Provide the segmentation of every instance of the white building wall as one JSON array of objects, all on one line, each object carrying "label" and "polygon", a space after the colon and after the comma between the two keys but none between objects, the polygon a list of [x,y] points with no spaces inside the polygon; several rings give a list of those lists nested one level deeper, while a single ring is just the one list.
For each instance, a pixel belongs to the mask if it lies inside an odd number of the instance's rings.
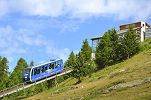
[{"label": "white building wall", "polygon": [[146,24],[145,22],[141,22],[141,28],[140,37],[140,41],[143,42],[145,38],[145,34]]}]

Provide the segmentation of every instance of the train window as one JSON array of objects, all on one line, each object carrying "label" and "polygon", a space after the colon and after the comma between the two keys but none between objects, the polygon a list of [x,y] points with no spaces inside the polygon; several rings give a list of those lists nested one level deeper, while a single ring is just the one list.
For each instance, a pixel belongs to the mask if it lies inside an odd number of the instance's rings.
[{"label": "train window", "polygon": [[54,69],[55,65],[54,63],[50,63],[49,68],[50,69]]},{"label": "train window", "polygon": [[41,73],[40,72],[40,68],[37,69],[37,74]]},{"label": "train window", "polygon": [[63,64],[62,60],[60,60],[60,66],[64,65]]},{"label": "train window", "polygon": [[57,69],[60,65],[57,61],[57,63],[56,67]]},{"label": "train window", "polygon": [[57,68],[60,67],[60,63],[59,65],[58,63]]},{"label": "train window", "polygon": [[52,67],[54,70],[55,66],[55,63],[52,63]]},{"label": "train window", "polygon": [[31,70],[31,68],[27,68],[26,67],[25,72],[30,72]]},{"label": "train window", "polygon": [[52,64],[50,62],[49,67],[49,69],[52,69]]},{"label": "train window", "polygon": [[56,68],[60,67],[61,63],[60,60],[58,61],[57,62]]},{"label": "train window", "polygon": [[37,73],[37,69],[35,67],[34,71],[34,75],[38,74]]},{"label": "train window", "polygon": [[45,65],[45,72],[48,68],[47,65],[46,67]]},{"label": "train window", "polygon": [[45,70],[45,66],[42,66],[42,72],[46,71]]}]

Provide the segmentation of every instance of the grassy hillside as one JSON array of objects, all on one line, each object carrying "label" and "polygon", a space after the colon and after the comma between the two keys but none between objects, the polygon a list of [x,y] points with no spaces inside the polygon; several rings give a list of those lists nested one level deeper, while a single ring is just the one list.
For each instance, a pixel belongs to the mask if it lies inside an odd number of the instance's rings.
[{"label": "grassy hillside", "polygon": [[108,88],[117,84],[130,82],[136,80],[140,80],[151,76],[151,51],[150,47],[146,46],[151,44],[151,40],[147,40],[146,42],[142,44],[141,49],[146,49],[146,50],[142,52],[127,60],[115,65],[106,67],[105,69],[98,71],[91,76],[91,77],[84,77],[82,83],[81,83],[77,85],[74,84],[78,81],[76,79],[72,78],[70,78],[63,82],[57,87],[55,87],[49,90],[45,91],[27,99],[28,100],[45,100],[49,99],[54,100],[80,100],[78,99],[87,100],[93,100],[91,99],[98,100],[115,100],[119,99],[119,100],[123,99],[127,100],[131,99],[138,100],[149,100],[151,97],[151,82],[147,82],[142,84],[131,87],[122,88],[114,90],[112,90],[108,92],[104,92],[104,90],[108,89]]}]

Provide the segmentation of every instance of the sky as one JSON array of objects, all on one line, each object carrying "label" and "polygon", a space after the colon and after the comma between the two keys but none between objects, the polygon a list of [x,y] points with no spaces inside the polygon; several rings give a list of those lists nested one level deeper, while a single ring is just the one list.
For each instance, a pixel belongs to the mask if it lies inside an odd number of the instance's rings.
[{"label": "sky", "polygon": [[101,36],[109,29],[114,28],[118,30],[119,25],[139,21],[144,21],[151,25],[151,0],[0,0],[0,56],[8,58],[9,62],[9,71],[12,71],[16,65],[16,64],[20,57],[22,57],[29,63],[33,60],[36,64],[45,62],[51,59],[61,58],[65,61],[68,57],[71,51],[74,51],[76,54],[80,50],[82,43],[85,39],[89,39],[89,44],[91,45],[91,37]]}]

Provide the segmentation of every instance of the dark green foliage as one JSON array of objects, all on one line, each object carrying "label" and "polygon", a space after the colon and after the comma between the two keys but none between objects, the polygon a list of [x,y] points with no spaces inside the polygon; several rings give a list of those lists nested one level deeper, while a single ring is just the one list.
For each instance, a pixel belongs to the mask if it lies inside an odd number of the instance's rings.
[{"label": "dark green foliage", "polygon": [[151,49],[151,38],[146,39],[145,41],[140,44],[139,49],[141,52],[145,50],[147,50]]},{"label": "dark green foliage", "polygon": [[88,42],[87,38],[83,43],[81,50],[82,55],[83,53],[84,61],[87,62],[91,61],[91,57],[92,49],[88,43]]},{"label": "dark green foliage", "polygon": [[33,67],[31,66],[34,66],[34,61],[32,60],[29,65],[29,66]]},{"label": "dark green foliage", "polygon": [[10,81],[9,85],[12,86],[16,84],[22,83],[22,73],[24,69],[28,66],[27,62],[22,58],[21,57],[18,61],[16,66],[13,72],[11,73],[9,83]]},{"label": "dark green foliage", "polygon": [[111,59],[113,59],[112,62],[112,64],[117,63],[120,59],[119,60],[120,56],[119,53],[120,55],[120,47],[121,49],[120,45],[120,41],[119,36],[116,31],[117,30],[113,29],[109,31],[111,43],[112,50]]},{"label": "dark green foliage", "polygon": [[72,74],[72,76],[78,79],[78,83],[81,82],[81,77],[84,77],[88,75],[91,76],[91,75],[95,69],[95,64],[94,64],[92,60],[91,62],[91,56],[92,50],[88,43],[88,42],[87,38],[83,43],[81,50],[76,56],[76,58],[73,52],[72,51],[66,63],[66,65],[70,67],[74,70]]},{"label": "dark green foliage", "polygon": [[128,30],[124,35],[123,37],[119,38],[119,37],[115,29],[108,30],[101,38],[100,42],[96,50],[96,58],[95,62],[96,62],[100,69],[105,67],[106,66],[112,65],[118,63],[118,62],[129,58],[135,54],[139,51],[139,39],[137,33],[133,30],[134,29],[130,26]]},{"label": "dark green foliage", "polygon": [[115,63],[117,63],[117,62],[119,59],[119,38],[117,33],[115,29],[110,29],[112,30],[109,30],[105,33],[101,39],[99,44],[96,50],[96,60],[95,60],[99,67],[102,68],[105,66],[111,65]]},{"label": "dark green foliage", "polygon": [[78,79],[78,82],[81,82],[81,77],[85,76],[84,75],[83,68],[81,67],[84,67],[84,56],[80,51],[78,55],[76,55],[76,62],[73,69],[74,71],[73,70],[73,75],[72,76]]},{"label": "dark green foliage", "polygon": [[65,63],[65,67],[72,68],[73,68],[76,62],[76,58],[74,53],[73,50],[70,54],[68,59]]},{"label": "dark green foliage", "polygon": [[0,56],[0,90],[6,88],[7,87],[8,75],[8,70],[9,66],[8,68],[8,62],[7,58],[3,57],[2,59]]},{"label": "dark green foliage", "polygon": [[139,51],[139,39],[137,33],[134,31],[132,26],[131,25],[128,29],[128,30],[124,35],[124,37],[123,37],[121,42],[122,46],[122,50],[121,48],[123,59],[127,59],[134,55],[135,54]]}]

